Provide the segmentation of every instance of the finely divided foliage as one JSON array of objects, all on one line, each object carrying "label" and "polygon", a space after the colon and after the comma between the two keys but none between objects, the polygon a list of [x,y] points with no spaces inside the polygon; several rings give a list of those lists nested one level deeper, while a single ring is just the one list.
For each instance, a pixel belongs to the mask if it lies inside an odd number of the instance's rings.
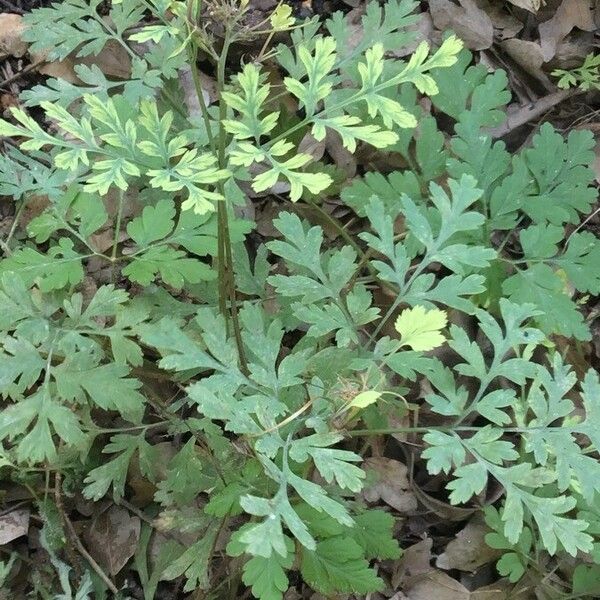
[{"label": "finely divided foliage", "polygon": [[[13,196],[21,212],[36,194],[48,197],[48,207],[28,222],[18,244],[9,235],[0,264],[0,443],[0,468],[36,488],[37,467],[59,471],[90,500],[123,499],[132,468],[153,485],[153,508],[164,528],[197,532],[193,545],[165,544],[150,575],[145,555],[136,554],[135,564],[149,599],[160,581],[185,577],[185,591],[212,588],[211,567],[217,541],[227,536],[226,554],[242,558],[242,581],[259,600],[282,600],[293,569],[320,594],[367,593],[385,589],[371,561],[400,557],[393,515],[358,501],[366,481],[355,437],[390,431],[408,409],[403,395],[427,379],[422,403],[443,425],[417,424],[425,446],[420,457],[431,475],[445,474],[451,504],[483,501],[491,480],[502,486],[503,500],[486,508],[490,546],[505,550],[498,571],[516,582],[528,567],[523,558],[534,544],[549,554],[591,552],[597,544],[594,502],[600,489],[600,467],[595,455],[600,439],[600,380],[591,370],[579,381],[551,340],[555,334],[588,341],[591,333],[578,305],[579,295],[600,293],[600,244],[593,234],[577,226],[596,200],[590,165],[593,137],[580,130],[565,138],[545,124],[528,147],[512,155],[488,131],[503,122],[508,96],[505,74],[474,66],[458,38],[449,35],[436,51],[421,42],[406,61],[391,52],[412,42],[415,2],[404,0],[368,4],[359,35],[351,42],[345,16],[338,12],[321,27],[315,19],[297,27],[281,9],[263,29],[247,29],[244,3],[229,12],[224,48],[217,52],[210,31],[182,1],[113,0],[109,18],[98,15],[99,1],[68,0],[31,13],[27,35],[36,50],[42,42],[52,59],[97,54],[107,43],[124,45],[133,62],[129,81],[108,81],[98,68],[78,66],[81,86],[53,79],[24,93],[25,106],[43,109],[43,125],[22,108],[0,123],[0,134],[15,140],[0,161],[0,194]],[[277,234],[258,248],[243,243],[255,224],[238,216],[247,196],[284,189],[293,203],[337,193],[336,169],[297,149],[306,134],[319,141],[336,136],[350,153],[362,144],[399,155],[410,168],[386,174],[370,173],[341,189],[341,198],[363,223],[357,240],[342,229],[345,243],[325,243],[323,227],[304,221],[290,204],[273,222]],[[201,51],[218,62],[219,108],[207,106],[199,89],[202,118],[187,117],[178,105],[178,70]],[[292,42],[270,52],[285,76],[275,90],[261,61],[247,62],[237,74],[226,76],[227,47],[235,41],[291,28]],[[43,539],[65,586],[69,569],[55,557],[65,541],[45,533]],[[178,437],[178,451],[164,458],[156,431]],[[476,339],[452,321],[465,312],[481,333]],[[430,352],[445,344],[453,357],[453,369]],[[383,312],[373,298],[377,287],[393,297]],[[276,102],[285,94],[299,107],[294,116]],[[130,31],[151,11],[154,24]],[[434,110],[425,115],[421,96],[430,96]],[[453,122],[450,140],[437,124]],[[78,597],[87,597],[89,581],[84,579]]]}]

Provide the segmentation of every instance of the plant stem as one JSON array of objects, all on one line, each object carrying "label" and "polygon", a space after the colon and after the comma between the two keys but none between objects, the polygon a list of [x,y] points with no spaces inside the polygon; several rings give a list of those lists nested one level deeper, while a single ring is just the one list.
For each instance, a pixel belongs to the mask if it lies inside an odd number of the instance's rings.
[{"label": "plant stem", "polygon": [[[221,311],[224,315],[230,315],[242,372],[247,376],[248,370],[239,322],[231,242],[229,230],[228,215],[228,201],[226,196],[224,183],[220,183],[219,187],[223,200],[218,203],[218,251],[219,273],[219,303]],[[217,66],[217,87],[219,94],[219,115],[218,162],[221,169],[225,169],[228,162],[226,158],[227,134],[223,124],[227,114],[227,106],[222,96],[226,77],[225,72],[228,53],[232,40],[229,27],[226,29],[224,42]],[[229,299],[230,311],[227,311],[227,299]],[[192,68],[196,68],[195,63]]]},{"label": "plant stem", "polygon": [[[476,432],[481,431],[484,427],[470,426],[418,426],[414,427],[409,426],[405,427],[373,429],[368,429],[345,431],[344,434],[349,437],[364,437],[378,435],[389,435],[405,433],[426,433],[436,431],[447,433],[468,432]],[[557,429],[561,431],[575,431],[575,429],[559,427],[555,428],[545,427],[511,427],[507,428],[500,428],[504,434],[519,434],[528,433],[534,431],[553,429]]]},{"label": "plant stem", "polygon": [[123,212],[123,204],[124,191],[119,188],[118,197],[118,206],[115,225],[115,230],[113,244],[111,254],[111,259],[113,262],[116,260],[117,250],[119,239],[121,224]]},{"label": "plant stem", "polygon": [[9,244],[16,230],[17,226],[23,211],[25,207],[25,200],[22,200],[17,211],[13,220],[13,222],[6,238],[2,243],[2,248],[7,256],[10,256],[11,252]]},{"label": "plant stem", "polygon": [[87,551],[83,545],[74,527],[62,505],[62,501],[60,495],[60,488],[62,484],[62,476],[59,471],[55,473],[55,500],[62,520],[67,530],[70,540],[81,555],[114,595],[118,595],[118,590],[113,582],[94,559]]}]

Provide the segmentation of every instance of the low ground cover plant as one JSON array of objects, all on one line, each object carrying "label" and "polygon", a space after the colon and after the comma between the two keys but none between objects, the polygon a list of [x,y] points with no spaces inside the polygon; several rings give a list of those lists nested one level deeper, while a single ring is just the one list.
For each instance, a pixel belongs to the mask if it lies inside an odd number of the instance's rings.
[{"label": "low ground cover plant", "polygon": [[[133,564],[147,600],[168,580],[219,597],[249,589],[256,599],[276,600],[299,581],[327,597],[390,590],[390,582],[377,565],[400,557],[405,546],[395,513],[366,503],[360,493],[368,482],[360,462],[374,450],[373,438],[409,433],[418,443],[412,461],[432,477],[444,477],[447,502],[483,510],[489,529],[487,544],[502,551],[497,571],[515,583],[531,568],[567,557],[587,557],[577,576],[584,581],[598,570],[600,383],[597,372],[572,368],[560,339],[575,344],[590,340],[590,323],[581,307],[586,295],[600,293],[600,245],[583,221],[597,200],[591,168],[593,136],[584,130],[563,135],[545,123],[526,148],[511,153],[490,131],[503,122],[509,97],[506,74],[476,66],[458,38],[449,33],[437,48],[414,43],[415,2],[405,0],[368,4],[358,37],[340,12],[325,21],[297,21],[283,4],[266,21],[253,22],[246,3],[149,0],[113,0],[108,16],[99,14],[100,1],[70,0],[31,12],[26,39],[53,59],[96,54],[108,43],[124,46],[131,57],[131,79],[114,82],[92,67],[78,66],[79,86],[54,78],[23,93],[23,105],[0,123],[7,150],[0,160],[0,194],[14,198],[17,213],[0,262],[0,428],[2,477],[26,488],[44,521],[41,540],[59,579],[32,574],[34,593],[63,598],[126,594],[123,580],[69,561],[77,540],[65,506],[74,500],[126,502],[134,470],[153,490],[142,507],[147,518]],[[321,141],[334,135],[347,153],[365,149],[398,168],[368,170],[351,182],[333,161],[311,155],[302,140]],[[276,197],[281,209],[268,236],[257,236],[249,205],[260,194]],[[178,72],[191,67],[200,111],[191,117],[183,108]],[[214,65],[219,100],[211,105],[203,92],[199,58]],[[240,63],[229,59],[238,45],[260,40],[259,50]],[[48,197],[47,208],[25,224],[24,210],[38,196]],[[341,219],[325,210],[324,199],[338,197],[345,211]],[[4,576],[8,587],[23,558],[14,554]],[[149,538],[161,535],[159,554],[149,556]],[[194,534],[188,547],[172,532]]]}]

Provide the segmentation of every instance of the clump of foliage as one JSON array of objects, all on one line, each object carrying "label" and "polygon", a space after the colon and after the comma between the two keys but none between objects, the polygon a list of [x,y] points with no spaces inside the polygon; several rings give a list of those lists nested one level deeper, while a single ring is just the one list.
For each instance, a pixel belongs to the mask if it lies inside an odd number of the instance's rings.
[{"label": "clump of foliage", "polygon": [[[367,507],[357,495],[364,483],[360,439],[405,430],[423,435],[422,461],[431,475],[447,474],[450,503],[484,502],[489,481],[502,485],[502,499],[486,509],[490,546],[507,550],[497,568],[515,582],[524,574],[531,546],[548,555],[597,553],[600,424],[598,375],[591,370],[579,381],[552,341],[557,335],[584,342],[591,337],[579,300],[600,291],[600,244],[595,236],[577,226],[596,200],[591,169],[593,135],[577,130],[565,138],[545,124],[528,147],[512,155],[487,132],[505,118],[507,75],[471,65],[471,56],[452,35],[435,51],[422,42],[405,61],[392,54],[412,42],[415,2],[404,0],[369,4],[362,21],[362,36],[351,41],[344,15],[296,24],[284,6],[259,25],[248,21],[245,3],[211,3],[209,12],[224,25],[221,40],[199,3],[161,0],[114,0],[108,19],[98,16],[99,1],[69,0],[33,12],[28,18],[33,49],[44,46],[53,58],[96,54],[109,42],[122,45],[132,57],[132,79],[112,82],[94,67],[78,66],[79,86],[53,79],[23,94],[24,107],[40,107],[50,129],[21,108],[0,123],[0,134],[15,141],[0,162],[0,193],[15,198],[18,217],[36,194],[48,196],[49,206],[26,225],[26,236],[4,239],[0,273],[0,391],[5,402],[0,418],[1,463],[4,475],[23,482],[42,506],[44,478],[55,472],[63,493],[81,490],[86,499],[122,501],[132,467],[155,486],[152,508],[164,528],[201,532],[189,549],[177,543],[164,546],[170,560],[150,577],[145,555],[135,559],[149,599],[160,581],[185,577],[184,590],[216,589],[211,567],[219,538],[256,599],[278,600],[289,587],[289,572],[298,570],[305,584],[325,595],[381,591],[385,586],[372,561],[400,557],[392,513]],[[344,242],[326,245],[322,227],[303,220],[291,203],[274,222],[278,235],[255,249],[246,241],[255,224],[241,216],[249,195],[284,186],[291,202],[318,204],[323,196],[340,194],[339,172],[297,148],[308,132],[318,141],[335,133],[350,153],[365,144],[401,158],[406,168],[386,174],[371,172],[341,189],[341,198],[363,225],[356,239],[330,215]],[[430,386],[421,403],[441,421],[399,429],[393,425],[415,408],[400,399],[423,378]],[[201,117],[182,115],[177,71],[189,65],[196,81]],[[207,107],[196,65],[199,55],[215,61],[219,105]],[[267,38],[260,52],[237,73],[229,72],[228,53],[237,42]],[[159,467],[157,430],[181,441],[165,468]],[[68,586],[68,567],[56,557],[67,537],[46,535],[44,543]],[[480,334],[473,335],[447,319],[461,312],[472,316]],[[275,61],[284,76],[277,89],[267,81],[266,59]],[[453,368],[430,352],[444,344],[453,352]],[[92,572],[82,584],[83,594],[106,585]],[[394,299],[382,312],[372,296],[377,287]],[[269,47],[274,34],[290,30],[292,43]],[[280,102],[283,94],[294,98],[299,112],[290,115]],[[131,28],[150,13],[154,21],[131,34]],[[421,97],[431,97],[432,113],[426,113]],[[454,123],[448,141],[441,123]],[[383,328],[395,317],[394,334]]]},{"label": "clump of foliage", "polygon": [[600,54],[589,53],[586,57],[582,65],[576,68],[568,70],[562,69],[557,69],[552,72],[552,75],[559,78],[557,85],[565,90],[573,87],[577,87],[583,91],[587,91],[593,89],[600,90]]}]

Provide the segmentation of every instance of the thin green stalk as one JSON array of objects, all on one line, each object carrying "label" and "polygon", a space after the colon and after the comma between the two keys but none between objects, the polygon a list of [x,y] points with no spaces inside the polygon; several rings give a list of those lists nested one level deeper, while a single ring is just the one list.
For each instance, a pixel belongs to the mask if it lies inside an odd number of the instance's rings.
[{"label": "thin green stalk", "polygon": [[94,10],[91,15],[94,20],[97,21],[114,40],[117,43],[124,48],[124,49],[132,59],[139,58],[136,54],[122,38],[118,33],[111,28],[104,19],[101,18],[95,10]]},{"label": "thin green stalk", "polygon": [[144,425],[121,428],[96,428],[89,430],[97,434],[134,432],[135,431],[146,431],[150,429],[154,429],[160,427],[168,426],[170,423],[170,421],[167,420],[156,423],[148,424]]},{"label": "thin green stalk", "polygon": [[217,211],[218,228],[217,245],[218,278],[219,296],[219,309],[221,313],[225,318],[227,325],[229,313],[227,309],[228,289],[228,281],[226,273],[227,268],[226,261],[225,238],[224,232],[227,226],[225,220],[224,200],[218,204]]},{"label": "thin green stalk", "polygon": [[216,153],[216,145],[213,133],[212,132],[210,116],[208,112],[208,108],[204,99],[202,85],[198,69],[196,67],[198,55],[198,48],[194,43],[192,46],[189,53],[188,52],[191,67],[192,77],[202,116],[206,129],[210,147],[213,152]]},{"label": "thin green stalk", "polygon": [[415,280],[425,269],[428,265],[428,254],[426,254],[421,262],[409,279],[401,289],[398,296],[382,318],[373,332],[369,337],[365,345],[365,347],[372,343],[387,322],[403,301],[407,291]]},{"label": "thin green stalk", "polygon": [[115,230],[114,237],[111,254],[111,260],[114,262],[116,259],[118,245],[122,220],[124,203],[123,201],[124,195],[124,191],[119,188],[118,197],[118,206],[115,225]]},{"label": "thin green stalk", "polygon": [[307,201],[343,238],[357,253],[359,257],[363,257],[365,253],[361,247],[340,223],[340,222],[331,215],[315,202],[311,198]]},{"label": "thin green stalk", "polygon": [[[435,426],[397,427],[389,428],[353,430],[342,432],[349,437],[365,437],[379,435],[389,435],[407,433],[426,433],[436,431],[446,433],[469,432],[475,433],[481,431],[484,427],[468,426],[454,426]],[[560,430],[562,432],[576,433],[578,428],[558,427],[509,427],[505,428],[500,428],[504,434],[523,434],[535,431]]]}]

